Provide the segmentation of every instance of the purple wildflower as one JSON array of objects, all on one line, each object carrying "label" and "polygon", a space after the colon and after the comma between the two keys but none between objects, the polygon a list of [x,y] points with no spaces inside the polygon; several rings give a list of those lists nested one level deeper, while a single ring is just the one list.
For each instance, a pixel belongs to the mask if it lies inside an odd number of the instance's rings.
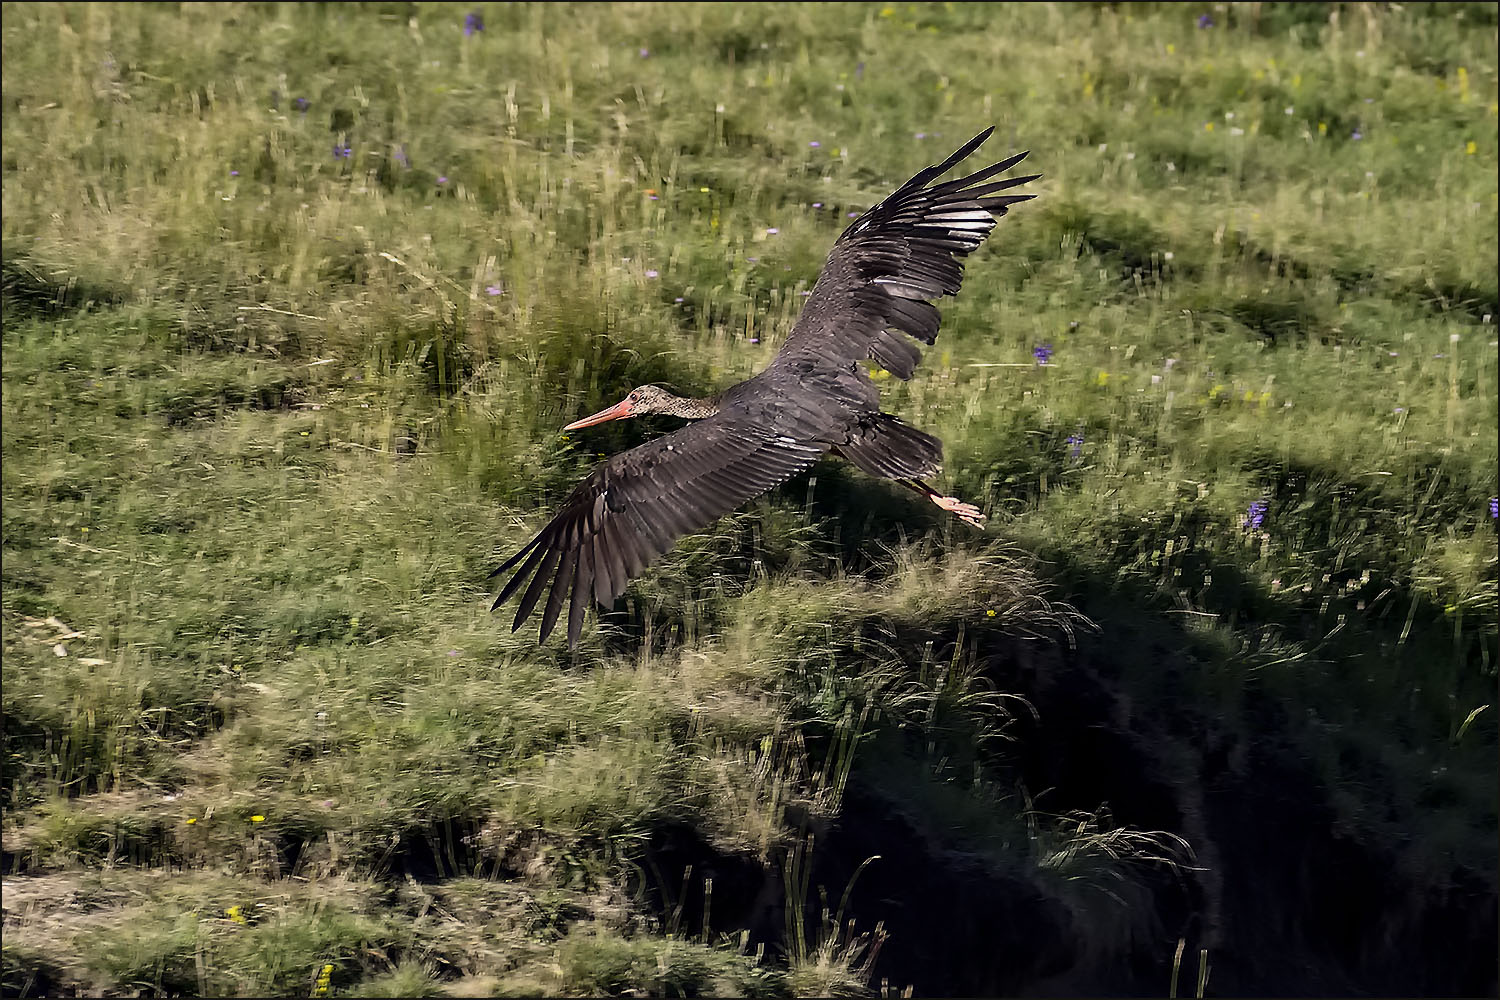
[{"label": "purple wildflower", "polygon": [[811,207],[815,209],[820,209],[823,207],[823,203],[819,202],[814,202]]},{"label": "purple wildflower", "polygon": [[645,271],[645,277],[649,279],[654,279],[659,277],[659,271],[655,269],[649,269]]},{"label": "purple wildflower", "polygon": [[926,139],[926,132],[917,132],[914,137],[919,140]]},{"label": "purple wildflower", "polygon": [[436,180],[437,185],[442,185],[448,183],[448,177],[445,175],[440,175]]},{"label": "purple wildflower", "polygon": [[759,338],[753,337],[749,339],[749,343],[753,344],[757,344],[760,342]]},{"label": "purple wildflower", "polygon": [[1078,459],[1081,454],[1081,447],[1084,442],[1084,435],[1080,432],[1075,432],[1066,439],[1066,442],[1069,446],[1069,454],[1071,459]]},{"label": "purple wildflower", "polygon": [[770,227],[765,230],[767,235],[776,235],[779,233],[779,229],[774,227]]},{"label": "purple wildflower", "polygon": [[299,111],[305,113],[310,106],[310,102],[304,97],[299,96],[293,100],[293,106]]},{"label": "purple wildflower", "polygon": [[493,284],[486,287],[485,291],[490,296],[497,296],[503,294],[503,290],[498,284]]},{"label": "purple wildflower", "polygon": [[451,649],[446,653],[450,657],[457,657],[462,655],[461,651],[457,649]]},{"label": "purple wildflower", "polygon": [[1257,530],[1261,527],[1268,504],[1264,501],[1258,500],[1251,503],[1247,511],[1247,515],[1242,521],[1242,529]]},{"label": "purple wildflower", "polygon": [[341,159],[347,159],[351,157],[352,153],[352,147],[345,143],[335,143],[333,147],[333,157]]},{"label": "purple wildflower", "polygon": [[1047,365],[1053,353],[1053,348],[1050,342],[1036,346],[1033,350],[1033,355],[1038,365]]},{"label": "purple wildflower", "polygon": [[1197,19],[1197,27],[1200,29],[1208,29],[1214,27],[1215,23],[1211,15],[1207,13],[1202,13]]},{"label": "purple wildflower", "polygon": [[643,59],[649,58],[650,52],[648,48],[643,47],[639,49],[639,57]]},{"label": "purple wildflower", "polygon": [[410,168],[410,162],[404,144],[398,146],[394,154],[394,158],[399,165],[404,168]]},{"label": "purple wildflower", "polygon": [[1500,497],[1491,497],[1489,503],[1489,508],[1492,519],[1500,518]]},{"label": "purple wildflower", "polygon": [[232,169],[230,172],[230,176],[235,177],[239,176],[239,171]]},{"label": "purple wildflower", "polygon": [[814,140],[808,142],[809,148],[820,148],[821,144],[818,140]]},{"label": "purple wildflower", "polygon": [[467,37],[484,30],[484,25],[482,16],[480,12],[476,10],[471,12],[466,15],[464,23],[464,35]]},{"label": "purple wildflower", "polygon": [[1362,131],[1359,129],[1355,129],[1351,134],[1351,141],[1360,141],[1363,137]]},{"label": "purple wildflower", "polygon": [[675,297],[674,302],[679,304],[684,302],[684,297]]}]

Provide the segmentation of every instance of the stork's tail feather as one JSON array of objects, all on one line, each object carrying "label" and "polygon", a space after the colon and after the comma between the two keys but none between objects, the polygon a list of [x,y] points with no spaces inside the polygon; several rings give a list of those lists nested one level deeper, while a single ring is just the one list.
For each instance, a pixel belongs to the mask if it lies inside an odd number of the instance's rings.
[{"label": "stork's tail feather", "polygon": [[942,460],[942,441],[887,414],[877,414],[872,420],[860,422],[852,431],[849,439],[837,445],[837,451],[864,472],[878,477],[901,480],[926,478],[938,474]]}]

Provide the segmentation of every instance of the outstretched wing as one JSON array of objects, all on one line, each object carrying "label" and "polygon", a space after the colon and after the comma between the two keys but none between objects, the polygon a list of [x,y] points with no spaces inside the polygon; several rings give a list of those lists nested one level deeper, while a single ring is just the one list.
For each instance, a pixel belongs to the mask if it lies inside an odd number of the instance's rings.
[{"label": "outstretched wing", "polygon": [[962,279],[962,258],[980,246],[1010,205],[1035,197],[1029,194],[1002,194],[1041,175],[1032,175],[989,181],[1027,156],[1023,151],[970,175],[936,185],[931,183],[973,152],[994,132],[991,126],[940,163],[924,169],[850,225],[836,241],[806,305],[777,357],[808,352],[841,365],[869,358],[903,379],[910,379],[921,353],[901,332],[932,345],[939,326],[940,312],[929,300],[958,293]]},{"label": "outstretched wing", "polygon": [[498,575],[520,566],[496,598],[492,611],[518,591],[528,579],[512,628],[518,630],[550,587],[541,622],[540,640],[545,640],[554,628],[565,600],[572,597],[568,621],[569,646],[577,646],[584,610],[591,599],[608,607],[624,590],[628,582],[674,545],[679,537],[703,528],[740,505],[814,464],[828,445],[776,433],[752,422],[721,414],[699,421],[602,462],[571,494],[562,509],[533,540],[490,575]]}]

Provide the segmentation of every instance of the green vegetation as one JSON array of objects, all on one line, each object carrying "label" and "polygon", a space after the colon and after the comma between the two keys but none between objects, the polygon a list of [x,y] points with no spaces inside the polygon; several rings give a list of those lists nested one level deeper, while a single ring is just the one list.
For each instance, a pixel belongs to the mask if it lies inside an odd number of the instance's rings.
[{"label": "green vegetation", "polygon": [[[3,988],[6,995],[790,995],[1203,992],[1469,994],[1494,990],[1496,870],[1497,81],[1494,5],[483,5],[466,33],[464,7],[391,5],[5,5],[3,27]],[[983,534],[831,460],[680,545],[570,652],[487,612],[487,571],[526,540],[595,460],[670,426],[646,420],[563,436],[558,427],[648,381],[699,394],[748,376],[770,360],[846,219],[992,122],[986,162],[1023,147],[1045,177],[976,256],[914,381],[882,380],[888,409],[946,440],[948,486],[992,516]]]}]

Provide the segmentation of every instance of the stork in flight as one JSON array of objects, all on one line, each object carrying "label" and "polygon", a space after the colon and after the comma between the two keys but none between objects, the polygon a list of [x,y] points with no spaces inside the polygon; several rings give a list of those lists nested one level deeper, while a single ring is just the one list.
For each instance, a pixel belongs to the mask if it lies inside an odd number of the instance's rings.
[{"label": "stork in flight", "polygon": [[868,358],[904,380],[911,378],[921,353],[906,337],[934,344],[940,313],[929,300],[960,291],[963,258],[978,248],[1010,206],[1035,196],[1008,192],[1040,175],[991,180],[1026,157],[1024,151],[962,178],[932,183],[978,148],[994,132],[991,126],[940,163],[922,170],[854,222],[837,238],[800,317],[767,369],[709,399],[684,399],[654,385],[639,386],[615,405],[565,426],[569,431],[640,414],[663,413],[695,421],[673,432],[610,458],[592,470],[538,535],[490,576],[518,568],[494,600],[493,611],[526,584],[512,628],[518,630],[546,593],[539,639],[550,635],[569,596],[568,643],[576,648],[588,603],[610,607],[627,585],[677,541],[813,465],[826,452],[837,454],[871,475],[894,480],[978,528],[985,518],[975,506],[936,491],[922,481],[939,473],[942,441],[880,410],[879,391],[860,363]]}]

